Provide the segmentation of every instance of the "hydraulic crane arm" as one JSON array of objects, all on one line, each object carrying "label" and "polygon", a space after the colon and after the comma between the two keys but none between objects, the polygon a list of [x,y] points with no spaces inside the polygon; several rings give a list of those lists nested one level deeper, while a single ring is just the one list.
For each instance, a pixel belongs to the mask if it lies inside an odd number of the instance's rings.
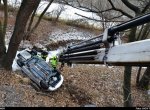
[{"label": "hydraulic crane arm", "polygon": [[[150,39],[147,40],[139,41],[131,43],[124,44],[120,45],[114,46],[110,49],[107,55],[107,57],[106,64],[111,65],[122,66],[126,65],[139,66],[149,66],[150,64]],[[103,49],[98,49],[86,51],[65,55],[62,57],[60,57],[60,62],[70,63],[83,64],[104,64],[104,60],[103,59],[105,55],[105,48],[101,48]]]},{"label": "hydraulic crane arm", "polygon": [[121,66],[129,65],[134,66],[149,66],[150,64],[150,39],[128,43],[120,45],[114,45],[114,41],[118,38],[119,32],[129,29],[133,27],[137,26],[150,22],[150,13],[143,16],[138,17],[119,25],[106,29],[105,28],[105,32],[101,35],[95,38],[90,39],[79,43],[74,45],[71,45],[66,48],[62,54],[59,59],[60,62],[70,64],[74,63],[83,64],[103,64]]}]

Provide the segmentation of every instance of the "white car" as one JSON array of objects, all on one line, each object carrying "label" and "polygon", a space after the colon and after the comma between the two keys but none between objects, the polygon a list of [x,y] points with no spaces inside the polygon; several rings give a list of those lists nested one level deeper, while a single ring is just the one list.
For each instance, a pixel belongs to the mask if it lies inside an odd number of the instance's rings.
[{"label": "white car", "polygon": [[44,59],[38,57],[38,56],[31,54],[26,50],[24,50],[17,55],[18,59],[17,60],[17,64],[20,66],[23,73],[30,78],[31,81],[35,88],[39,90],[40,88],[40,90],[53,91],[57,90],[62,84],[63,82],[63,77],[58,70],[56,70],[51,67],[46,63]]}]

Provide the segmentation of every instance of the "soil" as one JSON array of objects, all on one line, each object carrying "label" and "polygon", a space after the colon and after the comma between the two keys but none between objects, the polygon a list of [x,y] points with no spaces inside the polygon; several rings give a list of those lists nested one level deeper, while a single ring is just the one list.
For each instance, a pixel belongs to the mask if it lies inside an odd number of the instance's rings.
[{"label": "soil", "polygon": [[[24,77],[20,71],[14,72],[7,71],[1,70],[0,73],[0,98],[0,106],[3,107],[9,106],[20,107],[20,106],[27,107],[80,107],[84,105],[90,104],[94,104],[98,107],[123,107],[123,74],[124,68],[122,67],[113,67],[109,68],[104,66],[94,65],[74,65],[72,68],[65,66],[63,71],[62,74],[64,77],[64,82],[61,87],[57,90],[53,92],[47,92],[37,91],[31,86],[30,81],[28,78]],[[136,74],[137,72],[137,68],[133,67],[132,78],[132,86],[131,84],[132,91],[132,98],[133,106],[137,106],[150,107],[150,96],[147,95],[146,91],[138,90],[135,85]]]}]

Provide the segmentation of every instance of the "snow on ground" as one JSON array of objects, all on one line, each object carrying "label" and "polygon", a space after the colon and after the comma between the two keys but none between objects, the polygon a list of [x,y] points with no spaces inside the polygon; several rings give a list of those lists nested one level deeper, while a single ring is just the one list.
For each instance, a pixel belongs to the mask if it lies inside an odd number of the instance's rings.
[{"label": "snow on ground", "polygon": [[[56,15],[60,9],[60,7],[65,7],[64,8],[64,10],[61,14],[59,18],[59,19],[68,20],[76,20],[83,19],[88,22],[88,24],[93,26],[96,27],[100,28],[102,27],[101,23],[91,20],[88,20],[82,17],[75,14],[75,13],[88,17],[93,18],[99,20],[101,20],[101,18],[95,14],[94,14],[90,12],[86,12],[72,7],[67,5],[64,5],[62,6],[62,4],[54,3],[52,3],[50,7],[48,9],[46,13],[54,13],[50,16],[54,16],[52,17],[56,16]],[[41,1],[37,11],[37,14],[42,14],[40,13],[44,10],[48,3],[47,1]],[[19,7],[21,3],[21,0],[8,0],[8,4],[13,6],[13,7],[17,6],[15,7]]]},{"label": "snow on ground", "polygon": [[[13,61],[12,67],[12,71],[14,71],[21,70],[21,69],[18,65],[16,61],[17,61],[18,57],[16,56],[22,51],[17,51],[15,58]],[[6,52],[8,49],[8,45],[6,45]]]},{"label": "snow on ground", "polygon": [[57,29],[51,33],[50,34],[49,36],[50,40],[51,40],[55,42],[65,40],[87,40],[94,36],[94,35],[89,32],[85,31],[87,32],[77,30],[77,28],[72,28],[74,27],[70,28],[69,31],[68,29],[66,33],[66,31],[64,32],[63,30],[59,29]]},{"label": "snow on ground", "polygon": [[18,65],[17,62],[18,57],[16,56],[22,51],[17,51],[17,53],[12,65],[12,71],[22,70],[21,69]]},{"label": "snow on ground", "polygon": [[14,7],[19,7],[21,3],[22,0],[8,0],[8,4]]}]

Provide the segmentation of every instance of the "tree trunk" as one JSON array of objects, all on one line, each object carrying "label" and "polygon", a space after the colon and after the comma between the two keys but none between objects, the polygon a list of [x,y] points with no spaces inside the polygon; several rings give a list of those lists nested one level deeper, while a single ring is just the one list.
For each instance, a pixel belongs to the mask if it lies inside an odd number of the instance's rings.
[{"label": "tree trunk", "polygon": [[39,5],[34,9],[34,10],[31,16],[29,23],[27,27],[27,31],[24,35],[23,40],[28,40],[26,39],[30,37],[27,36],[30,36],[30,33],[29,33],[31,29],[32,23],[33,23],[36,12]]},{"label": "tree trunk", "polygon": [[131,107],[132,106],[131,95],[131,73],[132,67],[130,66],[125,66],[124,75],[124,84],[123,88],[124,92],[124,107]]},{"label": "tree trunk", "polygon": [[[131,74],[132,66],[125,66],[124,75],[124,89],[123,87],[124,93],[124,106],[127,107],[131,107],[132,106],[131,99]],[[130,40],[127,42],[132,42],[136,40],[136,33],[137,27],[133,27],[135,28],[132,28],[128,38]]]},{"label": "tree trunk", "polygon": [[1,59],[0,63],[2,63],[2,60],[6,53],[5,41],[5,37],[7,25],[8,17],[8,13],[7,0],[3,0],[4,6],[4,19],[3,24],[0,20],[0,59],[1,57],[0,61]]},{"label": "tree trunk", "polygon": [[28,30],[26,34],[25,35],[26,40],[29,40],[30,35],[34,32],[40,23],[42,19],[42,18],[50,6],[54,0],[51,0],[44,10],[43,11],[39,17],[38,20],[32,29]]},{"label": "tree trunk", "polygon": [[128,42],[132,42],[136,41],[136,33],[137,27],[133,27],[135,28],[132,28],[130,33]]},{"label": "tree trunk", "polygon": [[139,82],[141,71],[142,67],[139,67],[138,74],[137,72],[136,84],[137,88],[139,86]]},{"label": "tree trunk", "polygon": [[38,5],[32,14],[30,21],[28,26],[27,31],[30,31],[31,29],[32,24],[37,10],[38,7]]},{"label": "tree trunk", "polygon": [[10,40],[9,47],[5,58],[4,61],[3,65],[5,69],[10,70],[11,70],[12,67],[11,67],[17,51],[20,43],[23,38],[24,33],[27,22],[31,14],[36,7],[39,3],[40,0],[23,0],[22,2],[16,18],[16,21],[14,31],[12,36]]},{"label": "tree trunk", "polygon": [[147,67],[147,68],[142,77],[138,85],[139,88],[146,90],[150,89],[148,88],[150,80],[150,67]]},{"label": "tree trunk", "polygon": [[[140,81],[140,76],[141,66],[139,70],[140,71],[138,71],[136,83],[137,88],[144,89],[148,89],[149,82],[150,78],[150,71],[148,67],[144,74],[142,78],[141,79]],[[150,29],[150,23],[146,23],[148,24],[144,25],[140,35],[139,34],[139,39],[137,40],[143,40],[147,38],[150,30],[149,27]]]},{"label": "tree trunk", "polygon": [[[5,41],[3,33],[3,27],[1,21],[0,22],[0,58],[4,58],[2,57],[6,54]],[[2,63],[1,61],[0,63]]]},{"label": "tree trunk", "polygon": [[143,40],[147,38],[148,34],[146,33],[149,33],[150,23],[147,23],[144,27],[143,32],[141,36],[141,40]]},{"label": "tree trunk", "polygon": [[136,39],[137,41],[141,39],[141,35],[144,28],[144,25],[142,25],[140,30],[139,31],[138,35]]},{"label": "tree trunk", "polygon": [[7,25],[8,19],[8,11],[7,0],[3,0],[4,6],[4,19],[3,30],[3,34],[5,37]]}]

